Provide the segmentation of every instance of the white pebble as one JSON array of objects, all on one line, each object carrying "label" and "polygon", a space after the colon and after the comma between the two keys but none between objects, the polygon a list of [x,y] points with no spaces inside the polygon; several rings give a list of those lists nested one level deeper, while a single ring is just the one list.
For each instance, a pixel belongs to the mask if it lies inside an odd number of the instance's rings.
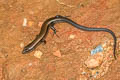
[{"label": "white pebble", "polygon": [[75,37],[76,36],[72,34],[68,37],[71,39],[74,39]]},{"label": "white pebble", "polygon": [[23,48],[24,47],[24,43],[22,43],[24,42],[20,43],[20,47]]},{"label": "white pebble", "polygon": [[101,47],[105,48],[107,45],[107,43],[105,43],[101,45],[103,46]]},{"label": "white pebble", "polygon": [[35,51],[34,56],[37,58],[41,58],[41,57],[43,53],[40,51]]},{"label": "white pebble", "polygon": [[83,74],[83,75],[87,73],[85,72],[80,73]]},{"label": "white pebble", "polygon": [[27,18],[24,18],[23,23],[24,28],[26,25],[27,27]]},{"label": "white pebble", "polygon": [[32,66],[32,63],[27,64],[30,66]]},{"label": "white pebble", "polygon": [[111,45],[114,45],[113,41],[112,43],[111,41]]}]

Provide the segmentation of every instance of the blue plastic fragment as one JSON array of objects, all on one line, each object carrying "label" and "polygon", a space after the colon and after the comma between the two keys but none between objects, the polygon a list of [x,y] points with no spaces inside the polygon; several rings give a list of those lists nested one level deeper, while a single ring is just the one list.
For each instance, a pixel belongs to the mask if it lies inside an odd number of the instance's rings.
[{"label": "blue plastic fragment", "polygon": [[103,49],[102,45],[100,45],[95,48],[96,49],[91,50],[91,55],[93,55],[99,52],[102,52],[103,50]]}]

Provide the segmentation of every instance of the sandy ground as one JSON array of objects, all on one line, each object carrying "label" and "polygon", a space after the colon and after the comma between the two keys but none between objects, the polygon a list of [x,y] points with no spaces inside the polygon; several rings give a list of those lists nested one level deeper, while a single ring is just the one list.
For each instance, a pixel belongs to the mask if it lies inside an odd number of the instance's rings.
[{"label": "sandy ground", "polygon": [[[120,76],[120,55],[119,57],[120,49],[120,0],[79,0],[73,1],[75,0],[44,0],[46,1],[40,0],[0,0],[0,80],[119,80]],[[78,23],[79,24],[89,27],[102,27],[111,29],[116,35],[118,40],[117,43],[117,60],[112,59],[109,57],[104,59],[103,63],[97,69],[91,70],[93,69],[88,69],[85,65],[85,61],[90,55],[90,51],[97,46],[97,45],[102,44],[106,41],[112,43],[113,39],[108,33],[104,32],[89,32],[80,30],[68,24],[64,23],[56,24],[55,26],[58,32],[57,33],[60,37],[58,38],[57,36],[53,36],[53,32],[51,29],[46,39],[47,43],[46,44],[42,44],[33,51],[27,54],[22,54],[23,47],[32,41],[39,32],[40,32],[41,25],[46,19],[59,14],[65,16],[70,16],[69,18]],[[41,52],[42,52],[42,54],[39,58],[35,56],[36,51]],[[26,26],[22,26],[25,19],[27,20]],[[98,75],[94,76],[94,71],[99,71]],[[108,52],[109,54],[113,56],[112,49]]]}]

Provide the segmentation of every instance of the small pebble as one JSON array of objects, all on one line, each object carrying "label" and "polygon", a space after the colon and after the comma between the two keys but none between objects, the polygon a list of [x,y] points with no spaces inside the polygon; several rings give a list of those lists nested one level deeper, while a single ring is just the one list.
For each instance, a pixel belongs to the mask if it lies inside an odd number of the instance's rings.
[{"label": "small pebble", "polygon": [[87,67],[93,69],[91,68],[95,68],[99,66],[100,66],[100,65],[103,61],[103,53],[101,52],[98,53],[93,55],[89,57],[88,58],[85,62],[85,64]]},{"label": "small pebble", "polygon": [[76,36],[72,34],[68,37],[71,39],[74,39],[75,37]]},{"label": "small pebble", "polygon": [[103,46],[101,47],[105,48],[107,45],[107,43],[105,43],[101,45]]},{"label": "small pebble", "polygon": [[96,74],[96,69],[92,69],[94,70],[91,70],[91,74],[92,76]]},{"label": "small pebble", "polygon": [[40,57],[44,54],[40,51],[35,51],[34,56],[37,58],[42,58]]},{"label": "small pebble", "polygon": [[88,68],[94,68],[98,66],[99,66],[99,62],[97,61],[95,60],[97,59],[90,59],[90,60],[85,62],[85,64],[86,64]]},{"label": "small pebble", "polygon": [[98,70],[96,73],[97,74],[99,74]]},{"label": "small pebble", "polygon": [[53,55],[59,57],[60,58],[61,57],[61,53],[60,50],[58,50],[54,52]]},{"label": "small pebble", "polygon": [[28,24],[28,26],[31,26],[29,27],[33,26],[34,22],[33,21],[29,21]]},{"label": "small pebble", "polygon": [[95,78],[98,76],[96,75],[92,76]]},{"label": "small pebble", "polygon": [[30,66],[32,66],[32,63],[27,64]]},{"label": "small pebble", "polygon": [[41,27],[43,23],[44,22],[39,22],[38,25],[39,26]]},{"label": "small pebble", "polygon": [[87,73],[85,72],[80,73],[83,74],[83,75]]},{"label": "small pebble", "polygon": [[23,48],[24,48],[24,43],[22,43],[24,42],[20,43],[20,47]]},{"label": "small pebble", "polygon": [[92,77],[96,78],[99,73],[97,70],[93,70],[91,71],[92,75],[91,73]]},{"label": "small pebble", "polygon": [[114,58],[111,56],[110,54],[110,58]]},{"label": "small pebble", "polygon": [[106,49],[107,51],[112,50],[112,49],[113,48],[109,47]]},{"label": "small pebble", "polygon": [[111,43],[112,47],[114,44],[112,41]]},{"label": "small pebble", "polygon": [[24,18],[23,21],[23,25],[24,27],[27,26],[27,18]]}]

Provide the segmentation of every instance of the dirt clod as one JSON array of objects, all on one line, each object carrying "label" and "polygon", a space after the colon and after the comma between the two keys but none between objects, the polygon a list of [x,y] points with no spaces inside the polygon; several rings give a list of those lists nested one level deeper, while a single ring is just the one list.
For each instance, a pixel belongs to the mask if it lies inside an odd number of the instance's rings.
[{"label": "dirt clod", "polygon": [[95,68],[99,66],[100,66],[103,60],[103,54],[104,53],[101,52],[97,53],[89,57],[85,62],[85,64],[87,67],[93,69],[91,68]]}]

